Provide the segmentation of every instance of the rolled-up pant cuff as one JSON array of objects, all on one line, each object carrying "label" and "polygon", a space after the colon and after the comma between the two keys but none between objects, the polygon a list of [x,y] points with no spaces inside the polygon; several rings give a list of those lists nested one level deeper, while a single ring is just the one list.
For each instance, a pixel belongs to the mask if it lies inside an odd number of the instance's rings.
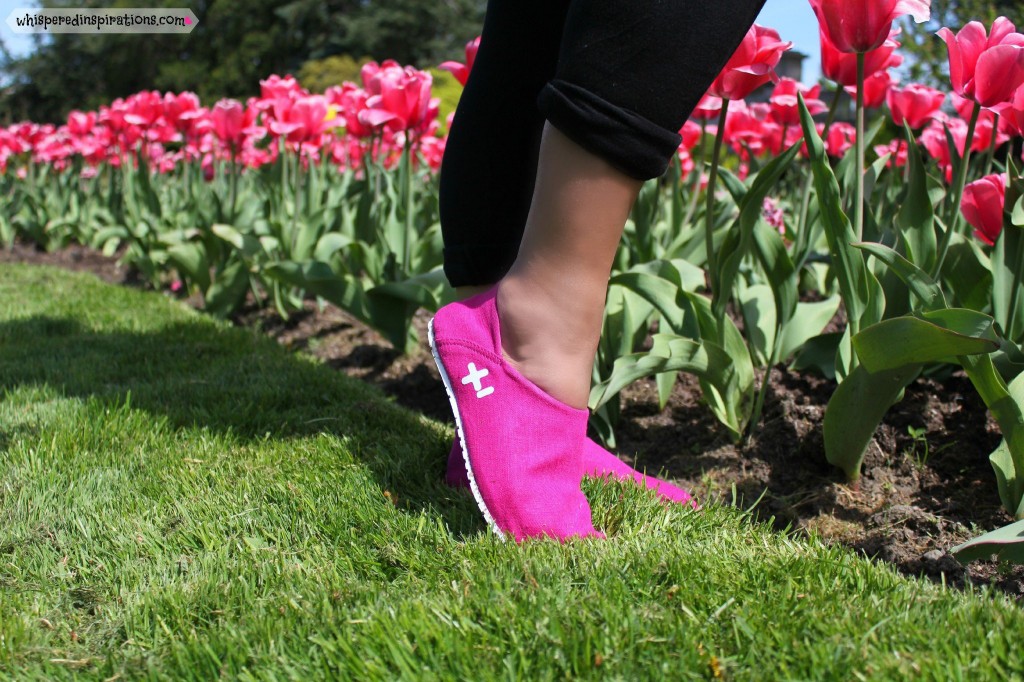
[{"label": "rolled-up pant cuff", "polygon": [[669,131],[634,112],[611,103],[586,89],[559,79],[553,79],[539,92],[537,104],[544,117],[562,133],[588,151],[600,157],[628,176],[640,180],[647,180],[664,174],[673,155],[682,141],[678,131]]}]

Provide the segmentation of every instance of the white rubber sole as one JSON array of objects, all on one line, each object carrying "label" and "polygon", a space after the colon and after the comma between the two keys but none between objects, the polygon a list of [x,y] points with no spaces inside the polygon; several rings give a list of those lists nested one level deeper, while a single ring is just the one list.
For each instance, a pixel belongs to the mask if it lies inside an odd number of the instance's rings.
[{"label": "white rubber sole", "polygon": [[462,449],[462,454],[468,477],[470,488],[477,505],[489,526],[502,541],[506,539],[504,532],[499,528],[481,496],[470,461],[470,456],[465,437],[462,421],[452,386],[450,378],[439,356],[435,341],[433,325],[435,318],[431,318],[428,327],[428,336],[432,355],[441,377],[455,418],[457,435]]}]

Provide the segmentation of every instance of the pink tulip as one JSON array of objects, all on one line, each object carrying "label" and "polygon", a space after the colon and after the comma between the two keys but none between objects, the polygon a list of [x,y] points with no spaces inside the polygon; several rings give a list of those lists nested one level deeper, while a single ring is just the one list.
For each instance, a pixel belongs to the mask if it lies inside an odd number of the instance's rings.
[{"label": "pink tulip", "polygon": [[718,120],[722,106],[722,99],[708,94],[705,94],[698,103],[691,115],[691,118],[702,121]]},{"label": "pink tulip", "polygon": [[392,60],[387,60],[381,66],[371,62],[363,67],[362,74],[368,96],[365,109],[359,112],[357,117],[362,124],[376,129],[385,126],[394,132],[407,130],[422,133],[428,128],[432,120],[436,119],[439,108],[439,100],[430,98],[432,78],[429,73],[409,67],[402,67]]},{"label": "pink tulip", "polygon": [[802,94],[809,112],[813,115],[826,111],[827,107],[819,98],[821,87],[817,85],[810,87],[805,87],[794,79],[782,78],[776,85],[769,99],[772,119],[777,123],[783,126],[800,126],[800,120],[797,94]]},{"label": "pink tulip", "polygon": [[743,99],[760,86],[770,81],[776,83],[779,79],[773,68],[779,63],[782,53],[792,47],[792,42],[782,42],[777,31],[754,24],[750,28],[739,46],[708,90],[711,95],[731,100]]},{"label": "pink tulip", "polygon": [[[820,32],[822,71],[825,77],[845,87],[850,86],[855,87],[857,83],[857,58],[856,54],[844,52],[837,48],[831,41],[823,28]],[[887,39],[878,47],[864,54],[864,74],[866,78],[877,72],[901,64],[902,58],[894,52],[901,45],[894,39],[898,33],[898,29],[892,32]]]},{"label": "pink tulip", "polygon": [[322,95],[300,96],[293,100],[279,99],[275,100],[273,109],[274,115],[268,123],[269,130],[275,135],[286,138],[287,142],[295,146],[301,146],[303,151],[310,152],[319,148],[322,134],[337,125],[337,119],[328,120],[328,100]]},{"label": "pink tulip", "polygon": [[781,234],[785,234],[785,229],[784,212],[776,200],[770,197],[765,197],[762,204],[762,216],[767,224],[775,228]]},{"label": "pink tulip", "polygon": [[918,24],[930,18],[930,0],[809,0],[818,19],[822,32],[827,34],[834,47],[845,53],[865,53],[876,49],[884,43],[891,33],[893,21],[899,16],[910,14]]},{"label": "pink tulip", "polygon": [[213,125],[213,131],[219,141],[230,148],[238,150],[245,138],[245,128],[252,123],[253,113],[247,114],[246,108],[239,102],[233,99],[223,99],[218,101],[210,113],[210,118]]},{"label": "pink tulip", "polygon": [[895,125],[902,127],[906,123],[913,129],[921,128],[938,112],[945,98],[945,94],[925,85],[913,83],[903,88],[891,88],[886,97]]},{"label": "pink tulip", "polygon": [[1024,86],[1020,86],[1015,92],[1011,100],[999,108],[999,131],[1005,134],[1016,136],[1024,136]]},{"label": "pink tulip", "polygon": [[332,86],[325,91],[325,96],[329,104],[336,106],[339,112],[339,116],[344,119],[346,132],[350,135],[360,138],[368,137],[373,134],[373,128],[360,122],[357,114],[366,108],[367,93],[352,82],[346,82],[339,86]]},{"label": "pink tulip", "polygon": [[154,125],[163,114],[163,101],[158,91],[143,91],[134,94],[125,99],[125,104],[127,111],[123,119],[129,124],[145,128]]},{"label": "pink tulip", "polygon": [[[949,148],[942,121],[934,120],[922,132],[919,138],[921,144],[941,169],[946,170],[949,168],[951,157]],[[954,128],[951,126],[951,134]]]},{"label": "pink tulip", "polygon": [[995,174],[984,177],[965,186],[961,206],[961,212],[966,221],[975,228],[974,235],[988,245],[993,245],[1002,231],[1005,195],[1007,180],[1006,174]]},{"label": "pink tulip", "polygon": [[887,163],[887,167],[904,167],[908,159],[908,147],[902,138],[897,138],[884,145],[875,145],[874,149],[877,155],[881,157],[887,154],[891,155]]},{"label": "pink tulip", "polygon": [[194,125],[195,116],[201,109],[200,101],[197,95],[191,92],[183,92],[176,95],[167,91],[163,97],[164,115],[168,124],[185,133],[189,133]]},{"label": "pink tulip", "polygon": [[947,43],[951,82],[955,92],[976,102],[983,107],[991,107],[1008,101],[1020,85],[1024,83],[1024,36],[1016,32],[1013,23],[1004,17],[998,17],[993,24],[991,33],[987,35],[984,25],[975,21],[969,22],[957,35],[944,26],[937,34]]},{"label": "pink tulip", "polygon": [[83,136],[91,133],[96,123],[96,112],[90,112],[85,113],[74,109],[68,116],[67,127],[70,133],[75,136]]},{"label": "pink tulip", "polygon": [[292,100],[302,96],[308,96],[310,93],[302,88],[292,75],[288,75],[283,78],[273,73],[269,78],[260,81],[261,93],[261,99],[269,101],[280,99]]},{"label": "pink tulip", "polygon": [[451,72],[461,85],[465,86],[474,63],[479,48],[480,40],[479,36],[466,44],[465,49],[465,53],[466,63],[464,64],[454,61],[446,61],[439,65],[439,69]]}]

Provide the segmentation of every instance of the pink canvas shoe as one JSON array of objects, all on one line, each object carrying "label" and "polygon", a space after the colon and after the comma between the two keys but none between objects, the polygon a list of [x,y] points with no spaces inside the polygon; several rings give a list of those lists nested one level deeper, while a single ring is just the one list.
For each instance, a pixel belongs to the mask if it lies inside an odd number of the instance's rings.
[{"label": "pink canvas shoe", "polygon": [[590,506],[581,490],[583,446],[589,411],[576,409],[552,398],[505,361],[502,351],[496,303],[497,286],[486,292],[442,307],[429,324],[429,342],[451,403],[469,486],[486,520],[499,536],[512,535],[517,542],[529,537],[549,536],[562,540],[572,537],[604,537],[592,526]]},{"label": "pink canvas shoe", "polygon": [[[692,507],[698,508],[696,501],[690,493],[668,482],[644,474],[632,468],[616,456],[588,437],[583,443],[583,475],[594,478],[613,478],[623,481],[631,480],[656,492],[663,500],[683,504],[688,504]],[[445,478],[447,485],[458,488],[469,488],[469,482],[459,441],[456,437],[449,454]]]}]

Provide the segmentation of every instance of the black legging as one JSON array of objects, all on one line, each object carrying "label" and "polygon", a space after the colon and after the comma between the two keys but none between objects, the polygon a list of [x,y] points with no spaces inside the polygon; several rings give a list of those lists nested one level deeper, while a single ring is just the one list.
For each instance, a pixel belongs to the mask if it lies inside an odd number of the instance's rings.
[{"label": "black legging", "polygon": [[439,199],[446,276],[452,286],[491,284],[502,278],[516,259],[532,197],[541,133],[546,120],[573,141],[631,177],[644,180],[662,175],[681,141],[678,131],[751,26],[765,0],[489,0],[477,57],[455,113],[441,168]]}]

